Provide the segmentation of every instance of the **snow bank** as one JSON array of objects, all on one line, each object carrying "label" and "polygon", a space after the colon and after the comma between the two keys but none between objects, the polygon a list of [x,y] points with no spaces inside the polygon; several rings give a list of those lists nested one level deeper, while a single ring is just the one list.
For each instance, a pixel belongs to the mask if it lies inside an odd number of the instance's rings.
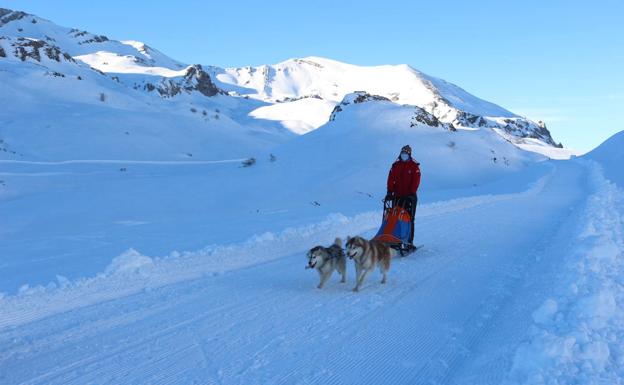
[{"label": "snow bank", "polygon": [[596,190],[589,200],[583,215],[583,227],[570,249],[574,251],[563,268],[562,277],[552,298],[547,299],[533,314],[533,323],[528,340],[517,349],[509,377],[510,383],[547,384],[621,384],[624,374],[624,191],[605,179],[597,165],[593,164],[591,178]]},{"label": "snow bank", "polygon": [[[22,286],[16,295],[8,296],[0,293],[0,328],[18,325],[58,313],[112,299],[119,298],[173,283],[216,275],[283,257],[301,254],[301,260],[292,261],[304,265],[304,255],[308,248],[318,244],[331,244],[336,236],[343,236],[375,232],[381,222],[381,213],[377,210],[348,217],[341,214],[331,214],[321,222],[295,228],[288,228],[278,233],[268,232],[256,235],[239,244],[225,245],[213,245],[197,251],[172,252],[165,257],[149,257],[132,248],[114,258],[105,270],[95,276],[71,281],[57,275],[57,280],[45,286]],[[513,198],[519,195],[539,194],[550,175],[546,175],[523,193],[475,196],[433,203],[419,206],[417,217],[424,217],[468,209],[480,205]]]},{"label": "snow bank", "polygon": [[606,178],[615,183],[621,188],[624,188],[624,173],[622,170],[622,164],[624,164],[624,131],[621,131],[608,139],[594,150],[584,156],[586,158],[595,161],[599,163]]}]

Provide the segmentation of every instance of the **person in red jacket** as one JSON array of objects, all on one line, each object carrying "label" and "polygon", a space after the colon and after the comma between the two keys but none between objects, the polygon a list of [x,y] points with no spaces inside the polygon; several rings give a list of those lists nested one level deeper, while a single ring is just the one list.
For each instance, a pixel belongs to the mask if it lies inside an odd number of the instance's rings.
[{"label": "person in red jacket", "polygon": [[414,219],[417,202],[417,193],[420,183],[421,177],[420,164],[412,158],[412,151],[410,145],[406,145],[402,147],[399,157],[393,164],[390,170],[387,183],[387,191],[386,200],[392,200],[393,205],[398,205],[406,209],[410,213],[412,224],[412,228],[409,239],[410,245],[413,241],[414,235]]}]

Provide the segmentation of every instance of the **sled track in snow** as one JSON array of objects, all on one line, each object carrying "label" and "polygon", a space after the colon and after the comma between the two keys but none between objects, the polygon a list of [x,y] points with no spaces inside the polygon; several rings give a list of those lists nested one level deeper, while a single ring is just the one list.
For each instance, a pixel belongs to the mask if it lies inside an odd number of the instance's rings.
[{"label": "sled track in snow", "polygon": [[[380,212],[374,211],[349,218],[339,215],[330,216],[325,222],[295,229],[287,229],[279,234],[270,234],[268,240],[264,234],[237,245],[213,246],[208,251],[186,252],[180,257],[155,259],[153,268],[147,275],[143,273],[135,275],[99,275],[70,282],[63,287],[50,289],[43,286],[30,288],[16,295],[0,297],[0,304],[4,310],[0,317],[0,328],[22,324],[65,311],[134,294],[147,289],[200,278],[202,275],[234,270],[284,257],[297,250],[302,254],[308,250],[301,247],[322,243],[327,243],[338,234],[346,235],[345,232],[356,234],[376,229],[379,224]],[[417,214],[420,220],[470,209],[483,205],[506,201],[520,197],[538,195],[552,176],[552,173],[543,177],[528,190],[520,193],[468,197],[421,205]],[[237,253],[246,257],[241,258]]]},{"label": "sled track in snow", "polygon": [[[340,284],[335,274],[324,290],[316,290],[317,274],[304,270],[302,253],[290,254],[213,276],[207,274],[197,279],[140,291],[131,295],[56,314],[22,326],[0,329],[0,382],[33,384],[126,382],[231,384],[356,383],[500,383],[509,369],[512,346],[524,332],[534,304],[549,286],[542,281],[559,261],[557,251],[565,241],[567,234],[559,235],[562,222],[569,221],[573,227],[576,209],[584,194],[582,189],[563,200],[558,193],[562,186],[582,186],[583,167],[571,165],[563,167],[537,189],[518,194],[460,201],[436,211],[435,205],[422,208],[417,234],[427,239],[427,247],[407,257],[393,260],[387,285],[381,285],[378,272],[371,273],[360,293],[352,293],[354,268],[349,263],[348,284]],[[312,237],[328,238],[335,228],[330,226]],[[516,303],[520,296],[535,296],[528,303]],[[508,343],[502,351],[490,354],[491,348]],[[491,373],[480,373],[479,368],[490,367]],[[510,216],[491,215],[509,210]],[[371,227],[363,227],[364,235],[370,235]],[[378,215],[369,219],[377,225]]]}]

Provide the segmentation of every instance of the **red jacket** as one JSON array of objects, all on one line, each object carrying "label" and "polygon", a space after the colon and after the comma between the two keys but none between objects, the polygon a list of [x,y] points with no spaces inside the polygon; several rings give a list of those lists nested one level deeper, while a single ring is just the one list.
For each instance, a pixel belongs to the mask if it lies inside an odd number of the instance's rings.
[{"label": "red jacket", "polygon": [[421,176],[419,164],[411,158],[406,161],[398,160],[394,162],[390,170],[387,183],[387,189],[388,193],[393,193],[397,196],[415,195],[419,187]]}]

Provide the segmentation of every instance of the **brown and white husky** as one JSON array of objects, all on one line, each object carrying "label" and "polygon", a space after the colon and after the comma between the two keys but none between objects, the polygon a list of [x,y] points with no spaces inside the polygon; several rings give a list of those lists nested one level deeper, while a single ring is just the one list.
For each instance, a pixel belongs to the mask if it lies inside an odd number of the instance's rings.
[{"label": "brown and white husky", "polygon": [[374,240],[369,241],[361,237],[357,236],[352,238],[348,236],[346,244],[346,253],[349,258],[354,260],[356,271],[356,285],[352,291],[358,292],[367,274],[375,268],[375,266],[379,266],[380,270],[383,275],[382,284],[386,283],[387,273],[390,267],[390,263],[392,256],[392,251],[389,247],[382,243]]}]

